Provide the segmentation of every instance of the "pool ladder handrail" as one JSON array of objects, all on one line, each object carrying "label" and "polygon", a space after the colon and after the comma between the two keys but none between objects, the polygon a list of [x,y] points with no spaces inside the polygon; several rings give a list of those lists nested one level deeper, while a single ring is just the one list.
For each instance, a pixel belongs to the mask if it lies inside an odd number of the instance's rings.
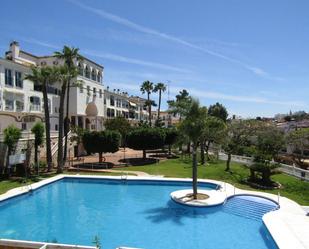
[{"label": "pool ladder handrail", "polygon": [[128,177],[128,172],[124,172],[126,173],[122,172],[121,176],[121,180],[124,181],[126,181]]}]

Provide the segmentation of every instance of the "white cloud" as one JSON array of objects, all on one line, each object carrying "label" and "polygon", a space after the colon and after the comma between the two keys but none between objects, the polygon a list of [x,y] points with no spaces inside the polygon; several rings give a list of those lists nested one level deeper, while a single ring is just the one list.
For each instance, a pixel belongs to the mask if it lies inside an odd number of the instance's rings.
[{"label": "white cloud", "polygon": [[241,66],[247,70],[261,77],[276,80],[281,80],[281,78],[275,77],[270,76],[267,72],[262,69],[255,66],[252,66],[239,60],[211,50],[202,47],[192,43],[185,40],[159,31],[142,25],[140,25],[127,19],[108,12],[102,9],[95,8],[75,0],[67,0],[70,2],[81,8],[90,12],[94,13],[103,18],[135,30],[144,33],[152,35],[171,41],[202,52],[230,62]]},{"label": "white cloud", "polygon": [[112,60],[120,62],[128,63],[133,64],[150,67],[161,69],[174,71],[179,72],[191,72],[188,70],[177,67],[155,62],[141,60],[137,59],[114,54],[106,53],[99,51],[87,50],[83,50],[84,54],[100,58]]}]

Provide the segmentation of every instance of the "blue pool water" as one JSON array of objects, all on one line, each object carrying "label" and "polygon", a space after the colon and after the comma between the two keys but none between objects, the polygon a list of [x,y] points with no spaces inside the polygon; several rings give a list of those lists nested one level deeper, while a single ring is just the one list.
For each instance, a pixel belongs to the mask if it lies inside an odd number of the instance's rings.
[{"label": "blue pool water", "polygon": [[[276,205],[272,202],[262,198],[243,196],[232,197],[224,205],[208,208],[192,208],[177,204],[170,200],[170,193],[176,190],[190,188],[190,183],[133,181],[124,182],[108,180],[72,179],[67,178],[43,187],[29,194],[23,195],[0,203],[0,238],[5,238],[87,245],[91,245],[95,236],[100,237],[102,249],[114,249],[119,246],[137,247],[147,249],[187,249],[191,248],[198,249],[266,249],[272,249],[277,248],[262,222],[261,218],[264,213],[274,209]],[[215,185],[199,184],[202,189],[214,189]]]}]

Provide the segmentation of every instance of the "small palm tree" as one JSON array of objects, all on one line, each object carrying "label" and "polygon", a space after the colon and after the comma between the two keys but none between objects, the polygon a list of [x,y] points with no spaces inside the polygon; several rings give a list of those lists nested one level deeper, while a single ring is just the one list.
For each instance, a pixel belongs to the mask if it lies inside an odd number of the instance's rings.
[{"label": "small palm tree", "polygon": [[165,92],[166,90],[166,85],[163,83],[157,83],[154,88],[153,92],[159,92],[158,110],[157,121],[158,123],[160,119],[160,114],[161,102],[162,92]]},{"label": "small palm tree", "polygon": [[43,144],[44,138],[44,126],[41,122],[37,122],[32,128],[31,131],[34,135],[35,137],[34,141],[35,151],[35,162],[37,173],[38,175],[39,173],[39,168],[38,151],[38,147]]},{"label": "small palm tree", "polygon": [[147,93],[147,101],[146,105],[148,106],[149,120],[149,124],[151,127],[151,109],[152,103],[151,105],[150,95],[153,90],[153,83],[149,81],[144,81],[141,86],[140,89],[140,90],[142,93],[143,94]]},{"label": "small palm tree", "polygon": [[200,107],[199,103],[197,100],[193,100],[188,110],[188,112],[185,119],[181,122],[180,127],[180,131],[182,132],[188,137],[192,144],[192,172],[193,198],[196,199],[197,197],[197,150],[200,139],[200,137],[205,127],[207,112],[206,108]]},{"label": "small palm tree", "polygon": [[[75,62],[79,62],[83,60],[83,58],[79,53],[79,49],[77,48],[72,47],[64,46],[61,52],[55,52],[54,55],[58,58],[64,60],[64,64],[68,67],[69,71],[77,68]],[[67,136],[69,129],[69,101],[71,82],[71,78],[68,78],[67,88],[66,92],[67,96],[66,101],[66,106],[65,127],[65,137],[64,156],[63,154],[64,160],[66,160],[67,154],[67,144],[68,140]]]},{"label": "small palm tree", "polygon": [[44,109],[46,137],[46,151],[47,163],[48,167],[47,168],[48,172],[51,171],[52,167],[51,141],[50,134],[50,114],[48,98],[47,90],[48,86],[54,84],[58,79],[58,69],[55,67],[41,67],[43,68],[36,67],[32,67],[31,69],[32,73],[27,75],[26,75],[25,79],[27,79],[37,84],[41,84],[42,88],[43,99],[44,105]]}]

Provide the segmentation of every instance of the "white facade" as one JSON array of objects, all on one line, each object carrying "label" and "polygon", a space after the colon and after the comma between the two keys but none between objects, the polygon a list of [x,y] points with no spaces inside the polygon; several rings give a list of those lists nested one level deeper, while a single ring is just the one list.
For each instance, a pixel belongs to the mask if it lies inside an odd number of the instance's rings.
[{"label": "white facade", "polygon": [[117,117],[124,117],[134,124],[140,121],[144,121],[148,119],[148,113],[145,106],[146,99],[141,98],[136,96],[129,96],[127,92],[122,92],[121,93],[119,89],[111,91],[107,88],[104,93],[104,115],[107,119]]},{"label": "white facade", "polygon": [[[148,113],[145,104],[146,100],[137,96],[130,96],[125,92],[121,92],[115,89],[111,92],[108,87],[105,90],[103,84],[103,73],[104,67],[86,58],[79,62],[75,62],[80,72],[76,80],[82,83],[78,86],[70,86],[69,114],[71,125],[92,130],[100,130],[104,129],[104,120],[110,118],[121,116],[127,118],[130,122],[135,123],[148,119]],[[0,134],[8,125],[13,124],[20,129],[30,131],[35,122],[40,120],[44,122],[44,103],[40,85],[25,79],[26,74],[31,74],[31,66],[56,66],[64,63],[54,56],[37,56],[21,50],[17,42],[12,42],[9,49],[6,53],[4,58],[0,58]],[[48,87],[48,95],[50,110],[50,117],[51,131],[58,131],[58,125],[59,106],[60,96],[60,84],[56,83]],[[65,111],[66,109],[66,99],[65,101]]]},{"label": "white facade", "polygon": [[[0,59],[0,132],[13,122],[18,128],[25,130],[29,130],[36,121],[44,119],[43,99],[40,87],[32,82],[24,79],[25,75],[31,73],[30,66],[50,66],[64,63],[53,56],[36,56],[21,50],[17,42],[10,43],[10,49],[6,54],[6,59]],[[80,74],[76,79],[82,82],[82,86],[74,86],[70,87],[70,99],[69,114],[72,125],[76,125],[88,129],[103,129],[104,103],[104,88],[102,83],[103,67],[85,58],[82,62],[78,63]],[[50,116],[51,130],[58,130],[58,121],[59,103],[60,85],[56,84],[48,88],[48,94],[50,109]]]}]

